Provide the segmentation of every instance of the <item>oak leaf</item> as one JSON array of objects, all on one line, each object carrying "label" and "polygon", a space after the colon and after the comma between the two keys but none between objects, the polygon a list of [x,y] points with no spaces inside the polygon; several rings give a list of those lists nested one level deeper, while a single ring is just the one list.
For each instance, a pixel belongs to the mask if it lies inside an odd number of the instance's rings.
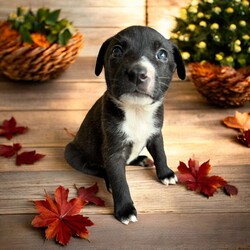
[{"label": "oak leaf", "polygon": [[94,225],[93,223],[88,217],[84,217],[79,214],[85,203],[83,200],[78,197],[72,199],[68,201],[69,190],[64,188],[63,186],[59,186],[56,190],[54,196],[55,199],[53,200],[50,195],[46,193],[45,196],[46,200],[39,200],[34,202],[36,208],[40,214],[33,219],[32,224],[35,227],[47,227],[45,233],[46,239],[51,239],[55,237],[57,242],[63,245],[67,244],[72,236],[77,236],[86,239],[88,238],[89,232],[86,227]]},{"label": "oak leaf", "polygon": [[95,196],[95,195],[99,190],[97,183],[94,184],[94,185],[88,188],[83,187],[77,188],[75,184],[75,187],[77,191],[78,197],[82,199],[84,201],[88,203],[92,203],[98,206],[105,206],[105,202],[100,198]]},{"label": "oak leaf", "polygon": [[16,154],[22,147],[19,143],[15,143],[17,144],[13,144],[13,146],[5,145],[1,144],[0,147],[0,156],[7,157],[5,158],[10,158]]},{"label": "oak leaf", "polygon": [[28,128],[26,127],[21,126],[17,126],[17,123],[15,118],[13,117],[12,116],[10,120],[4,120],[2,125],[0,125],[0,135],[4,136],[8,139],[10,140],[13,136],[13,135],[17,134],[21,134],[26,132]]},{"label": "oak leaf", "polygon": [[26,152],[21,153],[16,156],[16,165],[19,166],[23,164],[25,164],[29,165],[33,164],[38,161],[44,157],[46,156],[42,154],[36,153],[36,151],[28,151]]},{"label": "oak leaf", "polygon": [[207,197],[213,196],[213,195],[217,190],[217,188],[225,186],[227,183],[222,177],[216,176],[208,176],[209,173],[211,169],[211,164],[210,166],[209,160],[200,165],[199,165],[198,161],[191,159],[189,159],[188,164],[188,166],[183,162],[180,161],[178,168],[179,173],[177,173],[178,181],[179,182],[186,185],[187,188],[191,190],[196,191],[206,196]]},{"label": "oak leaf", "polygon": [[235,116],[229,116],[223,119],[224,124],[229,127],[245,131],[248,130],[250,130],[250,114],[246,112],[242,113],[237,111],[235,112]]}]

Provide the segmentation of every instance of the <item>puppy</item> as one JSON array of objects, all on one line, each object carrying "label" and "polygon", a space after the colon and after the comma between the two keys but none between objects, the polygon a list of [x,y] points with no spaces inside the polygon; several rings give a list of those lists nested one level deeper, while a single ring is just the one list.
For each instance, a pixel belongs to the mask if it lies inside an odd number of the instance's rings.
[{"label": "puppy", "polygon": [[96,63],[95,74],[99,76],[104,66],[107,90],[88,112],[74,140],[67,145],[65,151],[65,158],[72,167],[84,173],[104,178],[107,186],[111,187],[114,203],[114,213],[116,218],[124,224],[137,221],[137,213],[132,201],[125,174],[125,166],[131,164],[145,165],[145,158],[138,155],[145,146],[153,158],[158,179],[164,184],[175,184],[177,179],[173,171],[168,167],[163,144],[162,129],[164,112],[163,108],[164,95],[168,88],[174,72],[177,67],[177,73],[180,79],[185,80],[185,67],[178,48],[154,29],[142,26],[133,26],[123,30],[103,43],[99,52]]}]

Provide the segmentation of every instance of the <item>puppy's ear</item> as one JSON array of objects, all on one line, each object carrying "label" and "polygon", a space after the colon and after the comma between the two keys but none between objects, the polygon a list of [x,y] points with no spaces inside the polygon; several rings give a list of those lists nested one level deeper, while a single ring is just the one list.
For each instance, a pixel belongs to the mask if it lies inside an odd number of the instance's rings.
[{"label": "puppy's ear", "polygon": [[177,72],[178,76],[181,80],[185,80],[186,76],[186,72],[184,63],[182,57],[178,48],[174,43],[173,45],[173,49],[174,59],[177,66]]},{"label": "puppy's ear", "polygon": [[102,69],[104,65],[104,61],[105,53],[108,47],[111,40],[111,38],[110,38],[106,40],[102,45],[99,51],[96,62],[95,71],[96,76],[99,76],[102,71]]}]

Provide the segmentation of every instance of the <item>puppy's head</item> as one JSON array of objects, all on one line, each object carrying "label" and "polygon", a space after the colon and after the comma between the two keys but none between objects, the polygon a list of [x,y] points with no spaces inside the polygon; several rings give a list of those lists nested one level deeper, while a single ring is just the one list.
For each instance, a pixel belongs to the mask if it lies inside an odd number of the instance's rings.
[{"label": "puppy's head", "polygon": [[96,75],[100,74],[104,66],[105,70],[105,76],[107,84],[107,91],[115,98],[120,101],[131,101],[138,100],[148,103],[152,103],[163,97],[165,92],[168,88],[176,67],[179,78],[183,80],[185,79],[185,67],[177,46],[172,43],[155,30],[151,28],[142,26],[133,26],[123,30],[114,36],[104,42],[100,49],[97,59],[95,71]]}]

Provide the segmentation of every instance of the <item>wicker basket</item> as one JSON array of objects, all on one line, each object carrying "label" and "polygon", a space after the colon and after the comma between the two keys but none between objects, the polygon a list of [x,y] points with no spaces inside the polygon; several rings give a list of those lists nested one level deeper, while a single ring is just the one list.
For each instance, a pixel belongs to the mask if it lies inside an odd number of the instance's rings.
[{"label": "wicker basket", "polygon": [[[78,32],[71,38],[66,46],[62,46],[58,44],[53,44],[46,48],[39,46],[35,44],[29,44],[21,42],[19,37],[13,32],[10,37],[6,40],[0,39],[0,72],[11,79],[15,80],[36,81],[43,81],[57,77],[61,73],[66,69],[74,62],[79,51],[83,44],[83,35]],[[5,25],[5,21],[0,24],[0,34],[2,25]]]},{"label": "wicker basket", "polygon": [[212,64],[208,63],[190,63],[188,66],[190,77],[197,89],[199,93],[203,96],[210,102],[221,107],[234,107],[243,105],[245,102],[250,101],[250,66],[242,68],[238,70],[228,66],[216,66]]}]

